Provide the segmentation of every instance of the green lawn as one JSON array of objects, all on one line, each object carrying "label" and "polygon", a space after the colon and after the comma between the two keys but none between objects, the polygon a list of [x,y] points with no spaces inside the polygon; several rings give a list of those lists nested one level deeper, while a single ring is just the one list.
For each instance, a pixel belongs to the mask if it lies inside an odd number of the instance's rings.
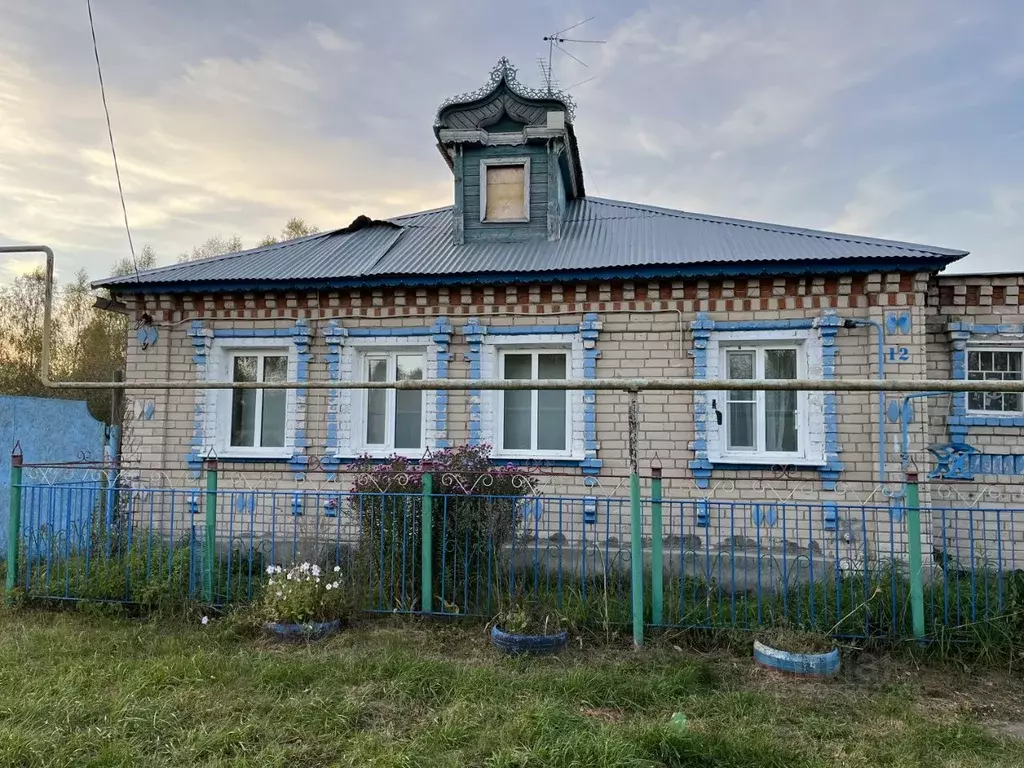
[{"label": "green lawn", "polygon": [[[81,613],[0,612],[0,765],[507,766],[1023,766],[1024,746],[997,723],[1023,721],[1024,687],[1000,674],[945,673],[863,658],[830,683],[799,681],[752,669],[748,658],[721,656],[707,658],[663,641],[640,654],[621,647],[576,648],[557,658],[526,660],[498,659],[478,628],[386,621],[364,625],[320,644],[276,644],[216,621],[205,627],[194,621],[130,621]],[[676,731],[667,724],[674,711],[687,713],[689,729]]]}]

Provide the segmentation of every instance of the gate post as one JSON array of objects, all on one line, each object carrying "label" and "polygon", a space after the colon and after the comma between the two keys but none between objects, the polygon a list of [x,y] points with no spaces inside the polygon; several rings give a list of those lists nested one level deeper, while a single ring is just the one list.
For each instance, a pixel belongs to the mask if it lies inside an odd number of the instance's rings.
[{"label": "gate post", "polygon": [[216,459],[207,459],[206,464],[205,525],[203,575],[203,598],[205,602],[212,603],[214,586],[213,581],[215,562],[216,528],[218,484],[218,465]]},{"label": "gate post", "polygon": [[907,472],[906,477],[907,530],[910,566],[910,595],[913,632],[916,639],[922,640],[925,636],[923,593],[923,567],[922,558],[918,476],[917,472]]},{"label": "gate post", "polygon": [[432,494],[432,475],[426,471],[422,476],[421,501],[421,610],[425,613],[431,613],[433,609],[432,588]]},{"label": "gate post", "polygon": [[7,558],[6,589],[9,594],[17,585],[17,577],[20,552],[21,517],[22,505],[23,457],[20,445],[16,445],[11,455],[10,485],[10,503],[8,529],[8,549]]}]

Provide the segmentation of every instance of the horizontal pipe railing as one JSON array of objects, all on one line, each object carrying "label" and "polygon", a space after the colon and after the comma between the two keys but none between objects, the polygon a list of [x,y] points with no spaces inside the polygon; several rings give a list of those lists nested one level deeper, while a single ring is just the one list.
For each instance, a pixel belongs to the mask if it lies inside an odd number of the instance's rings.
[{"label": "horizontal pipe railing", "polygon": [[251,382],[168,380],[57,382],[46,380],[45,385],[53,389],[115,390],[158,389],[184,390],[263,389],[332,389],[351,390],[386,389],[459,391],[494,390],[592,390],[632,392],[649,391],[765,390],[776,391],[875,392],[930,392],[937,389],[946,392],[1024,392],[1024,381],[982,381],[907,379],[878,380],[874,379],[838,379],[834,380],[804,379],[763,380],[668,378],[631,378],[611,377],[591,379],[500,380],[496,379],[430,379],[383,382],[328,380],[302,382]]}]

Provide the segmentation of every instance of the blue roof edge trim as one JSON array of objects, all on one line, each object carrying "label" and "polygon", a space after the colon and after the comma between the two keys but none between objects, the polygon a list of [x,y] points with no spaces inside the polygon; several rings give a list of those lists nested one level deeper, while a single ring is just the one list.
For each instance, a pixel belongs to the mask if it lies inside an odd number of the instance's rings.
[{"label": "blue roof edge trim", "polygon": [[133,283],[130,276],[91,283],[93,287],[109,287],[120,292],[140,294],[167,293],[231,293],[261,291],[308,290],[331,288],[434,286],[540,283],[551,282],[675,278],[750,277],[859,274],[883,271],[936,271],[957,260],[960,256],[933,255],[912,258],[844,259],[733,263],[711,263],[699,265],[648,267],[623,267],[593,270],[566,270],[556,271],[472,273],[447,275],[402,275],[362,278],[297,280],[279,280],[154,283]]}]

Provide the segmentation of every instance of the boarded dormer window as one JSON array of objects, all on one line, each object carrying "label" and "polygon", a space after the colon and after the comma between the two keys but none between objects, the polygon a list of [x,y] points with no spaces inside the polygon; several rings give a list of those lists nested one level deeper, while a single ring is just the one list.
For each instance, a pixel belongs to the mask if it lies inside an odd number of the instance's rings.
[{"label": "boarded dormer window", "polygon": [[529,221],[529,158],[491,158],[481,160],[481,222],[522,222]]}]

